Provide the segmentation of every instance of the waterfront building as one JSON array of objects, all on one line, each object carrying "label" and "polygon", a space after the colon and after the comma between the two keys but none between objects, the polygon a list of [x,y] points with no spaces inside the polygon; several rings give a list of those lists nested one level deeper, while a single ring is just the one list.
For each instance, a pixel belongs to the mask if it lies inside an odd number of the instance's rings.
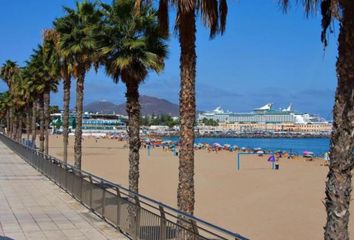
[{"label": "waterfront building", "polygon": [[[82,124],[82,128],[83,134],[99,133],[106,134],[106,133],[110,134],[126,132],[126,117],[120,115],[112,114],[98,114],[85,112],[83,116]],[[71,112],[69,119],[69,129],[71,130],[76,128],[75,114]],[[52,126],[59,121],[63,122],[62,121],[63,113],[52,114]],[[57,130],[57,132],[62,132],[62,127]]]}]

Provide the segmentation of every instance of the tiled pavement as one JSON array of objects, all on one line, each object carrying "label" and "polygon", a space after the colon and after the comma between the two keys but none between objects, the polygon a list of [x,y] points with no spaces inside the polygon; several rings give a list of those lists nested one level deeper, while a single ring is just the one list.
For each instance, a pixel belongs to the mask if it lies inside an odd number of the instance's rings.
[{"label": "tiled pavement", "polygon": [[62,240],[69,239],[77,240],[90,239],[94,240],[113,239],[117,239],[122,240],[127,238],[119,232],[93,214],[53,183],[39,173],[9,149],[0,141],[0,240],[17,240],[30,239],[37,240],[48,239],[53,240],[58,239]]}]

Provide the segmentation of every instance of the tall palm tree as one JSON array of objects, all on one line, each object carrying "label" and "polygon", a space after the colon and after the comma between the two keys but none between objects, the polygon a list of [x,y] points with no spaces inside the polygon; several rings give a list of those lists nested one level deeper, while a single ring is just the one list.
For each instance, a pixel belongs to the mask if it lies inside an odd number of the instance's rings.
[{"label": "tall palm tree", "polygon": [[26,104],[25,98],[24,97],[26,89],[24,82],[23,73],[23,69],[20,69],[19,73],[14,75],[12,86],[11,99],[15,117],[13,131],[13,138],[17,141],[21,141],[22,136],[23,116],[24,112],[24,108]]},{"label": "tall palm tree", "polygon": [[72,67],[72,73],[76,81],[76,118],[75,141],[74,149],[75,153],[75,166],[81,170],[82,148],[82,125],[83,105],[84,83],[86,73],[90,68],[94,58],[95,50],[96,52],[95,42],[92,36],[95,31],[99,26],[98,22],[100,21],[101,13],[96,8],[96,4],[85,0],[79,4],[77,1],[75,10],[66,7],[64,8],[66,15],[62,18],[56,19],[54,25],[56,30],[60,36],[59,42],[61,51],[61,56],[66,59],[70,59],[70,63]]},{"label": "tall palm tree", "polygon": [[103,4],[103,10],[105,17],[105,23],[103,29],[103,35],[98,36],[100,49],[100,57],[104,63],[107,74],[111,76],[116,84],[120,80],[125,84],[127,89],[126,96],[126,109],[128,116],[128,120],[127,129],[129,137],[129,189],[135,192],[139,191],[138,183],[139,181],[139,151],[141,144],[139,135],[140,127],[140,122],[139,85],[143,82],[147,75],[150,69],[158,73],[164,68],[164,59],[167,53],[167,48],[164,42],[164,38],[159,33],[157,22],[157,16],[149,4],[143,6],[139,15],[134,14],[134,0],[114,0],[111,6]]},{"label": "tall palm tree", "polygon": [[[327,222],[325,228],[324,239],[338,239],[345,240],[349,239],[348,225],[349,219],[349,206],[351,198],[352,184],[352,172],[354,165],[354,156],[353,152],[354,148],[354,53],[354,1],[344,0],[309,0],[304,2],[306,12],[316,11],[320,3],[322,18],[322,30],[321,39],[325,46],[327,45],[327,31],[332,21],[338,20],[340,28],[338,39],[338,55],[336,67],[338,82],[335,97],[335,102],[333,110],[333,129],[331,137],[329,171],[327,175],[326,188],[326,198],[325,202],[327,215]],[[288,6],[289,0],[282,0],[281,2],[285,8]]]},{"label": "tall palm tree", "polygon": [[60,58],[58,52],[58,41],[57,36],[55,31],[49,29],[44,31],[43,52],[43,62],[44,70],[46,74],[45,82],[44,97],[45,126],[46,132],[45,130],[46,135],[45,148],[45,153],[48,154],[49,152],[49,136],[50,114],[50,94],[51,90],[56,91],[58,82],[61,77],[60,70]]},{"label": "tall palm tree", "polygon": [[31,122],[32,116],[33,111],[32,111],[34,99],[34,95],[30,86],[31,82],[32,82],[31,77],[32,77],[29,71],[28,66],[26,66],[23,71],[24,89],[25,87],[24,97],[26,104],[25,110],[26,118],[26,130],[27,140],[29,140],[32,133],[32,126]]},{"label": "tall palm tree", "polygon": [[44,94],[46,86],[46,78],[47,76],[44,70],[43,51],[43,47],[39,44],[31,56],[30,60],[28,64],[29,71],[33,78],[32,86],[33,90],[38,94],[38,105],[39,127],[39,139],[40,145],[39,150],[44,153],[45,145],[45,125],[44,98]]},{"label": "tall palm tree", "polygon": [[[30,61],[26,61],[26,66],[23,72],[24,83],[26,89],[24,98],[27,104],[27,111],[29,111],[27,114],[27,127],[31,133],[31,138],[32,144],[35,144],[37,134],[36,130],[37,126],[37,111],[39,103],[38,99],[42,97],[44,89],[43,72],[41,61],[39,59],[36,55],[36,51],[31,57]],[[43,128],[44,130],[44,125]]]},{"label": "tall palm tree", "polygon": [[[69,55],[65,57],[60,46],[60,36],[59,32],[55,29],[50,29],[52,30],[47,30],[46,35],[52,39],[55,44],[57,53],[60,61],[59,60],[60,73],[63,80],[63,158],[64,162],[67,162],[67,154],[69,130],[69,120],[70,108],[69,110],[70,103],[70,99],[71,77],[71,67],[70,62],[72,62]],[[53,24],[56,26],[60,25],[61,23],[65,23],[65,21],[61,21],[57,19]]]},{"label": "tall palm tree", "polygon": [[9,91],[7,91],[0,94],[0,118],[3,119],[5,118],[6,123],[6,127],[7,131],[8,131],[10,123],[9,115],[10,103],[10,96]]},{"label": "tall palm tree", "polygon": [[[16,62],[10,61],[12,60],[7,60],[3,65],[1,68],[0,75],[0,77],[4,80],[7,85],[8,86],[10,95],[11,95],[12,89],[14,83],[14,79],[15,75],[19,73],[19,67]],[[7,134],[12,137],[13,135],[13,130],[14,120],[13,116],[14,112],[12,107],[10,105],[9,112],[9,121],[10,123],[7,130],[8,132]]]},{"label": "tall palm tree", "polygon": [[[179,158],[179,180],[177,192],[177,204],[179,209],[190,214],[194,213],[195,194],[194,187],[194,151],[193,147],[194,141],[194,124],[196,117],[195,84],[196,74],[196,52],[195,48],[196,36],[196,14],[200,12],[203,22],[210,30],[210,37],[213,38],[219,33],[223,33],[226,25],[227,7],[227,0],[183,0],[177,1],[159,0],[159,8],[158,13],[161,33],[167,35],[169,31],[168,16],[169,4],[174,5],[177,10],[175,28],[178,33],[180,45],[180,94],[179,98],[180,118],[180,138],[181,144]],[[142,0],[136,0],[136,4],[137,10],[139,10]]]},{"label": "tall palm tree", "polygon": [[33,146],[35,146],[37,135],[37,115],[38,103],[38,99],[37,99],[35,101],[34,99],[32,110],[31,128],[32,129],[31,136],[31,141]]}]

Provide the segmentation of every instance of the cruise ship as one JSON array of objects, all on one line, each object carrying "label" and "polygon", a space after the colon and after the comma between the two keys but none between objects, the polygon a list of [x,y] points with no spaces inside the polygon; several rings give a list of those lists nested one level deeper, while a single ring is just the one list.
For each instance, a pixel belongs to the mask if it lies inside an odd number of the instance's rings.
[{"label": "cruise ship", "polygon": [[217,108],[209,112],[203,112],[198,115],[198,120],[207,119],[211,119],[217,121],[221,123],[242,123],[275,124],[282,124],[286,123],[291,124],[305,124],[324,123],[328,123],[327,121],[320,117],[311,114],[295,112],[290,104],[287,108],[277,110],[273,109],[273,104],[269,103],[261,107],[254,109],[253,112],[247,113],[236,113],[225,111],[220,107]]}]

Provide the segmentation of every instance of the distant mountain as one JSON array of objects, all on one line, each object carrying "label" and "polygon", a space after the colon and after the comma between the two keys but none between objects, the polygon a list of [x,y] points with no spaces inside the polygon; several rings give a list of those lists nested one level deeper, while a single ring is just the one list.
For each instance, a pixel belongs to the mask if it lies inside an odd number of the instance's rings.
[{"label": "distant mountain", "polygon": [[[141,95],[139,100],[142,108],[141,109],[142,115],[160,115],[165,114],[173,116],[179,116],[179,109],[178,105],[170,102],[164,99],[160,99],[155,97]],[[110,113],[114,113],[123,115],[127,115],[125,108],[125,103],[118,105],[108,101],[96,101],[84,106],[84,110],[87,112]]]},{"label": "distant mountain", "polygon": [[84,106],[84,110],[88,112],[93,112],[106,113],[104,114],[109,113],[116,112],[117,110],[117,105],[111,102],[105,101],[96,101]]}]

